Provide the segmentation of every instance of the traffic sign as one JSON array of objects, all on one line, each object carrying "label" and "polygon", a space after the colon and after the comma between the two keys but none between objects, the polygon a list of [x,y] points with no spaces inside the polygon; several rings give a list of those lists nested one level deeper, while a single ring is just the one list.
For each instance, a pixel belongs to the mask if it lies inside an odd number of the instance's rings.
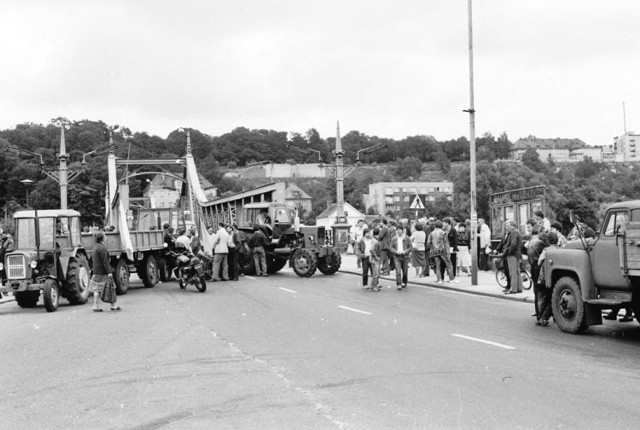
[{"label": "traffic sign", "polygon": [[410,206],[410,209],[425,209],[425,207],[421,199],[420,199],[419,195],[416,195]]}]

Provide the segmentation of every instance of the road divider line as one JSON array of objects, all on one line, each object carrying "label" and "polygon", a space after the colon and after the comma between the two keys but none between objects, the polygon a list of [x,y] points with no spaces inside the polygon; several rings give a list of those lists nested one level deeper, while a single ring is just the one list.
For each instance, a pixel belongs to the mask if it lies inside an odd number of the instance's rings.
[{"label": "road divider line", "polygon": [[278,287],[279,289],[287,292],[296,294],[298,292],[290,289],[289,289],[281,287]]},{"label": "road divider line", "polygon": [[512,350],[517,348],[510,346],[482,339],[472,337],[454,333],[452,336],[464,339],[478,342],[502,348]]},{"label": "road divider line", "polygon": [[372,315],[372,313],[356,309],[340,305],[337,306],[337,307],[342,309],[358,313],[368,315]]}]

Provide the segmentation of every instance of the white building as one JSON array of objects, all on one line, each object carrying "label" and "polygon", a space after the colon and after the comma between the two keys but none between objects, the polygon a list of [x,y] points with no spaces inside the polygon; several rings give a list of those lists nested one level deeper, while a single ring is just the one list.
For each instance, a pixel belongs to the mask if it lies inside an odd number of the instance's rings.
[{"label": "white building", "polygon": [[427,203],[436,201],[438,197],[445,196],[451,200],[453,197],[453,182],[444,182],[382,182],[369,185],[369,193],[363,196],[365,206],[367,210],[372,207],[376,213],[384,215],[390,211],[397,213],[410,208],[417,196],[423,206]]},{"label": "white building", "polygon": [[620,136],[614,138],[614,149],[616,161],[631,162],[636,161],[640,161],[640,154],[637,150],[640,143],[640,134],[636,134],[632,132],[628,132]]}]

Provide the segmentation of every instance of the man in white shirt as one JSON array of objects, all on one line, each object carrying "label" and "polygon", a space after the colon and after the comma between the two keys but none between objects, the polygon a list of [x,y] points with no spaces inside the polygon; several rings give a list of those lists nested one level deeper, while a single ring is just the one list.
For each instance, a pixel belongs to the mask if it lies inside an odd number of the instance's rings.
[{"label": "man in white shirt", "polygon": [[222,281],[229,281],[228,264],[228,247],[229,235],[226,229],[225,223],[221,222],[213,240],[213,250],[214,254],[213,269],[213,281],[220,281],[220,270],[222,266]]},{"label": "man in white shirt", "polygon": [[[358,254],[357,253],[356,247],[360,240],[363,238],[364,220],[360,219],[361,220],[358,220],[356,225],[354,228],[353,238],[353,242],[354,254]],[[357,259],[357,266],[358,270],[361,266],[361,262],[360,259]]]},{"label": "man in white shirt", "polygon": [[190,239],[186,234],[186,229],[182,227],[179,231],[179,235],[176,240],[175,243],[176,248],[184,248],[190,252],[191,252]]},{"label": "man in white shirt", "polygon": [[478,250],[478,267],[480,270],[489,271],[487,248],[491,246],[491,232],[489,226],[486,224],[484,219],[478,218],[478,225],[479,230],[478,239],[479,243]]},{"label": "man in white shirt", "polygon": [[410,238],[406,236],[404,228],[399,228],[396,232],[395,236],[391,241],[391,248],[394,259],[396,278],[396,285],[398,290],[406,288],[408,280],[408,271],[409,257],[411,252],[412,246]]}]

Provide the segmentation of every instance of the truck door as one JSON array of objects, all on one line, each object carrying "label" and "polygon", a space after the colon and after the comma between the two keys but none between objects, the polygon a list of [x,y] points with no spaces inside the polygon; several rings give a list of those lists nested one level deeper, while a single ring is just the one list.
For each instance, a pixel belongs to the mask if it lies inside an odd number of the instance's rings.
[{"label": "truck door", "polygon": [[608,212],[605,218],[601,234],[597,241],[595,242],[592,254],[592,265],[593,279],[598,287],[604,289],[619,289],[622,287],[628,287],[628,281],[623,275],[620,258],[620,252],[619,247],[624,246],[622,238],[616,238],[616,233],[622,233],[621,229],[628,223],[629,217],[628,209],[616,209]]}]

